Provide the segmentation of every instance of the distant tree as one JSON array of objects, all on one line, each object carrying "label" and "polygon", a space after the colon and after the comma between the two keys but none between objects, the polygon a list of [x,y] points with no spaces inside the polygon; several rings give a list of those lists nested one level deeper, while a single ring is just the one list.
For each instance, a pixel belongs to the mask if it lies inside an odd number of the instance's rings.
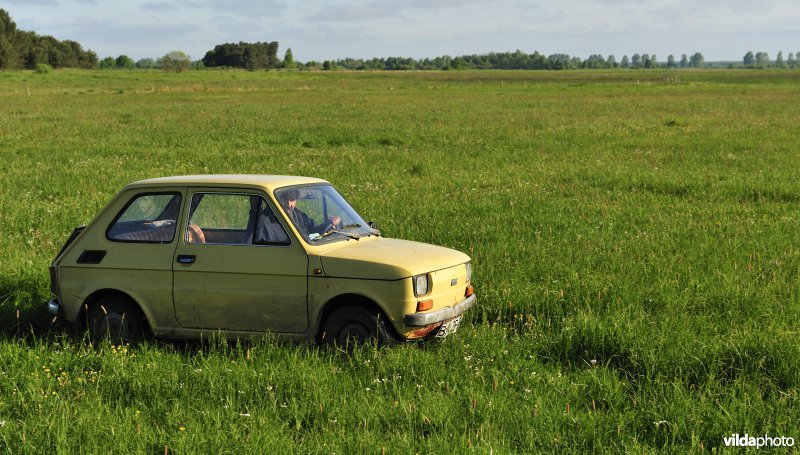
[{"label": "distant tree", "polygon": [[704,66],[704,58],[702,54],[698,52],[694,54],[693,54],[691,58],[690,59],[690,66],[694,68],[699,68]]},{"label": "distant tree", "polygon": [[581,67],[584,68],[595,69],[599,69],[606,68],[607,63],[603,56],[599,54],[594,54],[589,56],[589,58],[582,62]]},{"label": "distant tree", "polygon": [[0,70],[18,67],[18,56],[17,49],[13,45],[10,39],[6,36],[0,34]]},{"label": "distant tree", "polygon": [[752,51],[748,51],[743,58],[743,64],[746,66],[752,66],[756,61],[755,57]]},{"label": "distant tree", "polygon": [[670,54],[667,59],[667,68],[676,68],[677,66],[674,55]]},{"label": "distant tree", "polygon": [[205,66],[202,59],[194,61],[191,64],[191,68],[195,69],[196,70],[201,70],[205,69]]},{"label": "distant tree", "polygon": [[141,69],[153,69],[157,67],[157,64],[155,60],[151,58],[143,58],[136,61],[135,66],[136,68]]},{"label": "distant tree", "polygon": [[202,61],[206,67],[223,67],[244,68],[252,70],[271,68],[276,68],[280,66],[280,62],[277,56],[278,48],[278,42],[259,42],[253,43],[239,42],[238,44],[234,43],[227,43],[215,46],[213,50],[208,51]]},{"label": "distant tree", "polygon": [[793,68],[796,64],[795,55],[794,53],[790,52],[787,57],[787,64],[788,66]]},{"label": "distant tree", "polygon": [[616,61],[615,57],[612,53],[610,56],[609,54],[606,61],[608,68],[616,68],[618,67],[618,63]]},{"label": "distant tree", "polygon": [[336,69],[335,67],[335,63],[329,60],[325,60],[322,65],[322,69],[328,71]]},{"label": "distant tree", "polygon": [[630,63],[629,59],[627,55],[624,55],[621,61],[620,66],[624,68],[628,68],[630,67]]},{"label": "distant tree", "polygon": [[463,57],[457,57],[451,61],[451,68],[457,70],[464,70],[469,68],[469,64],[465,58]]},{"label": "distant tree", "polygon": [[114,67],[118,69],[131,69],[135,68],[135,64],[132,59],[125,55],[119,55],[115,61]]},{"label": "distant tree", "polygon": [[111,69],[115,68],[116,63],[116,59],[110,56],[103,59],[99,62],[99,65],[100,69]]},{"label": "distant tree", "polygon": [[641,57],[638,53],[633,55],[631,60],[631,64],[633,68],[639,68],[641,65]]},{"label": "distant tree", "polygon": [[17,34],[16,24],[5,10],[0,9],[0,70],[5,69],[14,68],[19,66],[19,53],[14,44],[14,39]]},{"label": "distant tree", "polygon": [[0,9],[0,69],[8,69],[19,68],[36,69],[38,63],[46,64],[54,68],[67,67],[94,67],[98,61],[95,53],[83,50],[79,43],[70,40],[60,41],[50,36],[40,36],[33,32],[18,30],[7,11]]},{"label": "distant tree", "polygon": [[686,54],[682,54],[682,56],[680,62],[680,68],[686,68],[690,65],[689,64],[688,58]]},{"label": "distant tree", "polygon": [[246,46],[243,51],[242,58],[244,68],[253,71],[257,69],[266,69],[269,65],[269,58],[266,52],[261,52],[258,46]]},{"label": "distant tree", "polygon": [[291,49],[292,48],[287,48],[287,49],[284,56],[283,65],[284,68],[295,68],[296,66]]},{"label": "distant tree", "polygon": [[572,68],[572,61],[571,57],[567,54],[552,54],[547,57],[547,65],[548,69],[557,70],[563,70]]},{"label": "distant tree", "polygon": [[276,40],[267,44],[267,62],[269,68],[277,68],[281,67],[281,62],[277,56],[279,48],[279,44]]},{"label": "distant tree", "polygon": [[757,52],[755,56],[756,58],[756,66],[763,68],[768,66],[769,64],[769,58],[768,53],[764,52]]},{"label": "distant tree", "polygon": [[782,51],[779,51],[776,58],[776,67],[781,68],[785,68],[786,65],[785,64]]},{"label": "distant tree", "polygon": [[171,51],[159,60],[163,69],[166,71],[182,72],[190,67],[191,61],[188,55],[181,51]]}]

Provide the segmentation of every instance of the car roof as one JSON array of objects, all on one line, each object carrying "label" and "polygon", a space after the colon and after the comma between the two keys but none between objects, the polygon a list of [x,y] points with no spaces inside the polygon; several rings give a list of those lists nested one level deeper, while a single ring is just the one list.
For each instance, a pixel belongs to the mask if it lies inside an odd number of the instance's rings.
[{"label": "car roof", "polygon": [[326,180],[310,177],[278,175],[240,174],[210,174],[206,175],[191,175],[163,177],[143,180],[128,184],[127,188],[166,186],[192,186],[215,187],[255,187],[264,188],[271,192],[275,189],[287,186],[305,184],[328,184]]}]

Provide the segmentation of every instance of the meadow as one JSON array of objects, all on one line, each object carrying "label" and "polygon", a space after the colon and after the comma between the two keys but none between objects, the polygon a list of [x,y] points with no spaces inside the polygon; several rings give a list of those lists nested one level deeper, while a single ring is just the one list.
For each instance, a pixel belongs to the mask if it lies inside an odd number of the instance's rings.
[{"label": "meadow", "polygon": [[[391,72],[165,72],[60,70],[47,74],[0,71],[0,450],[6,453],[599,453],[693,453],[727,451],[722,440],[734,433],[800,438],[800,247],[795,240],[800,227],[800,71],[726,70]],[[307,346],[284,345],[269,337],[247,344],[152,341],[136,347],[93,346],[41,311],[50,294],[47,267],[74,226],[86,224],[125,183],[145,178],[195,173],[261,173],[317,176],[330,181],[366,219],[377,221],[384,235],[449,246],[472,256],[478,304],[455,335],[438,344],[357,349],[351,356]]]}]

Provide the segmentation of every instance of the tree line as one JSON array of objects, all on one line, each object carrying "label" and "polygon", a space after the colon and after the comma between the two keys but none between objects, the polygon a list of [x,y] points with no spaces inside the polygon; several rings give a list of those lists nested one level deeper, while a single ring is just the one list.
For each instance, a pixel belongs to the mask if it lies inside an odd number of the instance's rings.
[{"label": "tree line", "polygon": [[[182,51],[173,51],[158,59],[144,58],[135,62],[127,56],[109,57],[99,60],[93,51],[83,49],[79,43],[69,40],[60,41],[50,36],[39,36],[35,32],[18,30],[7,11],[0,9],[0,69],[38,69],[43,65],[48,68],[69,67],[111,69],[147,69],[162,68],[169,71],[182,71],[186,69],[220,68],[239,68],[253,71],[278,68],[372,70],[446,70],[493,69],[556,70],[630,68],[698,68],[706,66],[703,55],[698,52],[691,55],[683,54],[679,60],[672,54],[663,63],[653,53],[625,55],[618,61],[614,55],[594,54],[585,59],[561,53],[546,55],[536,52],[529,54],[522,51],[466,55],[455,57],[445,56],[418,59],[399,57],[360,59],[347,58],[335,60],[299,62],[294,61],[291,49],[287,49],[282,61],[278,56],[279,42],[248,42],[218,44],[201,59],[193,61]],[[768,53],[747,51],[741,65],[730,63],[729,67],[742,66],[748,68],[800,68],[800,53],[789,53],[785,61],[782,52],[778,52],[776,60],[771,62]]]},{"label": "tree line", "polygon": [[0,69],[25,69],[74,67],[83,68],[95,68],[98,60],[96,54],[90,50],[84,50],[79,43],[69,40],[60,41],[51,36],[41,36],[31,31],[19,30],[7,11],[0,9]]},{"label": "tree line", "polygon": [[743,66],[750,68],[765,68],[769,67],[778,68],[796,68],[800,67],[800,52],[794,53],[788,53],[786,61],[785,59],[784,61],[783,52],[779,50],[775,61],[770,61],[768,53],[763,51],[754,53],[752,51],[748,51],[743,58]]},{"label": "tree line", "polygon": [[594,54],[585,59],[562,53],[558,53],[545,56],[537,51],[531,54],[518,50],[513,52],[466,55],[455,57],[446,56],[420,59],[397,57],[365,59],[351,59],[329,60],[321,63],[313,61],[297,65],[307,67],[318,67],[324,70],[340,68],[354,70],[454,70],[477,69],[510,69],[543,70],[596,69],[625,68],[699,68],[705,65],[704,56],[699,52],[689,56],[684,53],[679,61],[671,54],[665,63],[659,62],[655,54],[634,54],[630,57],[625,54],[619,62],[614,55],[605,56],[598,54]]}]

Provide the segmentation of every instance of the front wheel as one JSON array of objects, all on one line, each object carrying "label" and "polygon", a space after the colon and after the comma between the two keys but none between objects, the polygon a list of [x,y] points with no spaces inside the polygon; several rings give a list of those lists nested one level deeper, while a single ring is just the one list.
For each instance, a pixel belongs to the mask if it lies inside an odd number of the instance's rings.
[{"label": "front wheel", "polygon": [[88,329],[93,342],[98,343],[107,340],[114,345],[133,344],[143,339],[145,323],[142,313],[135,305],[123,299],[116,297],[107,297],[96,302],[90,308],[88,314]]},{"label": "front wheel", "polygon": [[395,340],[390,333],[385,319],[379,312],[355,306],[346,306],[336,310],[328,317],[323,325],[323,329],[320,336],[320,343],[327,345],[349,348],[357,344],[374,343],[378,345],[390,344]]}]

